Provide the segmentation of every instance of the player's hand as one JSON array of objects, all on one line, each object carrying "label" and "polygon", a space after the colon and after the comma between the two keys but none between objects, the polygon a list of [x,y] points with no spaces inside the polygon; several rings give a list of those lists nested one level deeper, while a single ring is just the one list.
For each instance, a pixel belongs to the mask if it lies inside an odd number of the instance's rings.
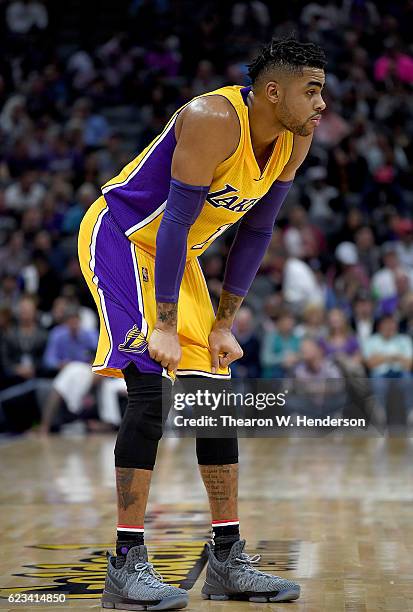
[{"label": "player's hand", "polygon": [[158,362],[169,371],[176,373],[182,354],[181,345],[180,347],[178,335],[176,331],[162,330],[155,327],[149,339],[148,347],[148,351],[151,358]]},{"label": "player's hand", "polygon": [[239,359],[243,356],[243,352],[238,342],[232,333],[230,329],[222,327],[214,327],[209,336],[209,344],[211,355],[212,373],[216,373],[218,368],[224,368],[231,364],[235,360]]}]

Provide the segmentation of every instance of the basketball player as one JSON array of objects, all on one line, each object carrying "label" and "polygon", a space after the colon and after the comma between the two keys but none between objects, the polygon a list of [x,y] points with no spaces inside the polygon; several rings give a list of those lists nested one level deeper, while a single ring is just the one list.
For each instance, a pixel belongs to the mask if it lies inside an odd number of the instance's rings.
[{"label": "basketball player", "polygon": [[[144,541],[144,517],[152,473],[163,424],[161,382],[179,376],[230,377],[229,365],[243,354],[231,331],[234,317],[255,276],[272,235],[274,221],[297,170],[307,154],[313,134],[325,106],[321,93],[324,83],[325,54],[318,46],[289,39],[272,41],[249,67],[252,87],[229,86],[201,95],[180,108],[155,140],[102,189],[102,195],[88,210],[80,228],[79,251],[82,270],[97,305],[100,317],[100,337],[93,370],[99,374],[126,378],[128,402],[114,449],[118,505],[116,555],[110,555],[102,603],[104,608],[162,610],[184,608],[188,600],[187,591],[165,584],[149,562]],[[213,545],[209,547],[209,562],[202,597],[209,599],[239,598],[254,601],[287,601],[299,598],[300,586],[288,580],[258,571],[252,565],[255,560],[243,552],[246,540],[240,540],[237,502],[238,480],[238,439],[196,439],[197,458],[210,503],[213,531]],[[240,220],[239,228],[228,256],[222,292],[217,313],[213,311],[198,258],[220,234]]]}]

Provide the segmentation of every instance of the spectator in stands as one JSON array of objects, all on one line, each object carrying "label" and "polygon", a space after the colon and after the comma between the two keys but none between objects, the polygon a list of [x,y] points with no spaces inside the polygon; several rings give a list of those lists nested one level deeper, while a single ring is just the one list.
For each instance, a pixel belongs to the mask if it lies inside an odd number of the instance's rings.
[{"label": "spectator in stands", "polygon": [[374,65],[374,76],[377,81],[384,81],[388,87],[394,86],[395,82],[400,81],[404,83],[413,84],[413,58],[409,55],[401,51],[399,43],[396,38],[390,38],[385,41],[386,52],[377,59]]},{"label": "spectator in stands", "polygon": [[46,343],[46,331],[40,327],[38,320],[38,314],[35,302],[32,297],[25,295],[18,301],[18,312],[16,324],[10,330],[5,333],[2,345],[2,358],[8,386],[32,379],[42,370],[42,358]]},{"label": "spectator in stands", "polygon": [[289,217],[289,225],[284,234],[284,241],[285,247],[289,256],[307,260],[314,257],[318,257],[320,253],[324,250],[326,245],[324,236],[318,227],[310,223],[309,218],[303,206],[295,205],[291,210]]},{"label": "spectator in stands", "polygon": [[332,308],[328,314],[328,331],[327,335],[319,340],[320,345],[323,349],[325,356],[333,358],[340,356],[345,357],[346,361],[350,361],[356,364],[361,363],[361,356],[359,344],[357,338],[351,330],[345,312],[338,308]]},{"label": "spectator in stands", "polygon": [[243,351],[243,357],[233,364],[232,369],[233,374],[237,377],[244,378],[259,378],[261,374],[260,353],[260,341],[256,333],[256,321],[252,310],[247,306],[242,306],[237,313],[234,326],[234,333]]},{"label": "spectator in stands", "polygon": [[330,233],[337,229],[339,220],[336,215],[331,205],[332,201],[336,199],[339,194],[338,190],[333,186],[327,182],[327,170],[321,166],[315,166],[309,168],[306,173],[306,177],[308,180],[308,185],[306,190],[306,194],[310,202],[309,215],[313,223],[317,226],[321,226],[324,233]]},{"label": "spectator in stands", "polygon": [[96,330],[82,328],[78,308],[73,304],[69,304],[66,311],[64,323],[55,327],[50,333],[44,357],[44,363],[46,368],[57,373],[53,381],[52,387],[43,410],[41,426],[38,431],[43,435],[47,435],[53,426],[59,425],[63,415],[57,413],[64,401],[64,408],[74,417],[81,415],[85,398],[94,385],[98,385],[98,413],[101,420],[104,424],[98,422],[94,419],[89,419],[88,424],[91,430],[110,430],[112,425],[120,425],[120,413],[117,394],[126,392],[125,384],[123,379],[102,379],[93,373],[90,364],[95,353],[97,342],[97,334]]},{"label": "spectator in stands", "polygon": [[363,346],[364,343],[373,333],[375,325],[375,309],[374,302],[368,290],[360,290],[357,294],[353,306],[352,327],[355,331],[360,346]]},{"label": "spectator in stands", "polygon": [[343,410],[345,403],[344,382],[341,372],[335,363],[325,355],[319,343],[312,339],[303,339],[300,350],[300,358],[291,372],[294,384],[292,392],[288,396],[287,408],[289,412],[303,414],[313,417],[339,413]]},{"label": "spectator in stands", "polygon": [[354,237],[357,250],[358,260],[359,263],[362,267],[369,278],[371,278],[378,270],[380,266],[380,252],[379,248],[376,244],[374,234],[372,229],[369,225],[364,225],[357,230]]},{"label": "spectator in stands", "polygon": [[335,251],[336,260],[338,265],[334,282],[334,290],[337,304],[349,311],[352,303],[357,293],[361,289],[367,289],[369,286],[369,279],[364,269],[360,265],[357,249],[354,243],[345,241],[339,244]]},{"label": "spectator in stands", "polygon": [[401,265],[397,253],[397,246],[395,242],[386,242],[382,247],[383,267],[378,270],[374,275],[372,279],[372,289],[375,297],[380,300],[397,297],[397,277],[406,276],[409,290],[413,290],[413,272]]},{"label": "spectator in stands", "polygon": [[17,309],[18,301],[21,294],[21,287],[19,284],[19,280],[17,276],[10,274],[6,274],[1,277],[0,294],[0,304],[4,307],[8,307],[14,314]]},{"label": "spectator in stands", "polygon": [[13,0],[7,8],[6,15],[6,23],[11,33],[22,35],[27,35],[34,29],[43,30],[47,28],[48,24],[48,16],[47,9],[43,3],[36,0],[28,0],[24,1],[20,0]]},{"label": "spectator in stands", "polygon": [[297,362],[300,345],[300,339],[294,328],[296,322],[294,317],[288,309],[284,309],[279,315],[276,324],[276,330],[267,333],[264,338],[261,355],[261,360],[263,368],[263,378],[283,378]]},{"label": "spectator in stands", "polygon": [[16,213],[21,213],[30,208],[35,208],[39,207],[45,195],[45,189],[43,185],[36,180],[36,174],[33,170],[28,170],[15,182],[10,184],[5,191],[5,205],[7,209]]},{"label": "spectator in stands", "polygon": [[46,331],[40,326],[38,314],[35,302],[32,297],[24,295],[18,302],[17,311],[17,319],[15,325],[5,329],[0,345],[1,353],[0,358],[3,377],[2,387],[6,389],[0,393],[0,399],[10,430],[19,431],[29,428],[39,414],[38,390],[37,377],[43,375],[42,359],[47,337]]},{"label": "spectator in stands", "polygon": [[282,282],[283,296],[285,301],[292,309],[295,314],[301,314],[308,304],[324,304],[324,295],[323,290],[314,272],[307,263],[296,257],[287,257],[285,251],[281,250],[273,254],[273,267],[276,273],[281,272],[282,276]]},{"label": "spectator in stands", "polygon": [[53,372],[59,372],[66,364],[77,361],[84,363],[90,363],[91,359],[94,355],[97,344],[97,332],[92,330],[85,330],[81,328],[80,323],[79,311],[75,306],[69,305],[65,314],[65,320],[64,324],[56,326],[51,332],[48,339],[46,350],[44,356],[44,366]]},{"label": "spectator in stands", "polygon": [[367,367],[369,368],[374,392],[381,408],[382,420],[387,402],[389,389],[393,379],[397,379],[397,391],[402,395],[405,409],[409,411],[409,418],[412,414],[412,379],[411,374],[413,359],[413,344],[410,335],[399,333],[397,321],[393,315],[383,315],[378,324],[378,332],[367,339],[364,344],[364,355]]},{"label": "spectator in stands", "polygon": [[367,339],[364,344],[364,354],[366,362],[373,378],[410,377],[411,373],[413,353],[413,347],[411,338],[406,334],[399,334],[397,321],[393,315],[385,315],[380,320],[378,324],[378,331]]},{"label": "spectator in stands", "polygon": [[413,337],[413,292],[409,292],[404,295],[399,304],[400,324],[400,331],[403,333]]},{"label": "spectator in stands", "polygon": [[402,267],[409,270],[413,270],[413,221],[410,219],[403,219],[398,226],[398,229],[400,240],[396,245],[396,252],[400,263]]},{"label": "spectator in stands", "polygon": [[324,308],[320,305],[314,304],[310,304],[304,308],[302,315],[302,319],[301,323],[297,325],[296,330],[297,334],[302,338],[309,338],[317,340],[324,337],[327,333],[326,318],[326,314]]},{"label": "spectator in stands", "polygon": [[82,410],[82,401],[91,388],[94,376],[91,370],[90,364],[97,346],[97,332],[81,329],[79,313],[76,307],[69,305],[66,311],[63,324],[57,326],[50,332],[44,357],[44,366],[52,373],[57,374],[53,382],[53,387],[47,400],[42,419],[42,432],[47,433],[52,425],[56,413],[63,399],[70,412],[77,414]]}]

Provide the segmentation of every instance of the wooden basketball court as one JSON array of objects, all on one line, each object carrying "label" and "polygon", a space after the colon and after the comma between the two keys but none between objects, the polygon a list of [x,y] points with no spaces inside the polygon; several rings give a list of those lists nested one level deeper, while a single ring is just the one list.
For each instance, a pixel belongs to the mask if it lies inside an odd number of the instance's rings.
[{"label": "wooden basketball court", "polygon": [[[190,589],[190,604],[187,609],[192,611],[295,610],[305,612],[348,612],[413,611],[413,441],[404,438],[334,439],[326,438],[241,440],[240,514],[242,535],[248,539],[248,552],[262,554],[261,568],[298,581],[302,586],[302,596],[297,602],[286,604],[269,604],[203,601],[200,595],[203,579],[205,559],[203,549],[209,529],[208,507],[196,464],[193,440],[165,439],[162,444],[151,492],[146,528],[146,541],[155,566],[167,580]],[[7,610],[78,610],[99,609],[106,565],[105,550],[113,547],[116,521],[113,458],[114,436],[109,435],[51,437],[42,441],[27,437],[3,442],[0,447],[2,484],[0,493],[2,553],[1,557],[0,608]],[[10,594],[28,597],[30,593],[64,595],[65,602],[12,604],[7,600]]]}]

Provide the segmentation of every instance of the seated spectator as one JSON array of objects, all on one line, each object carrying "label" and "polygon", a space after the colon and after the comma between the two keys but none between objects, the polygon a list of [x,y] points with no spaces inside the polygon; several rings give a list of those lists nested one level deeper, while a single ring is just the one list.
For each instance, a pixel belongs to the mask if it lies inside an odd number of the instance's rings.
[{"label": "seated spectator", "polygon": [[45,187],[37,181],[36,173],[31,170],[24,172],[17,181],[10,184],[5,191],[5,205],[7,209],[16,213],[21,213],[30,208],[35,208],[39,207],[46,193]]},{"label": "seated spectator", "polygon": [[413,290],[413,272],[401,265],[397,252],[397,246],[395,242],[387,242],[382,247],[383,267],[375,273],[372,279],[372,288],[374,295],[377,299],[382,300],[389,298],[393,298],[397,295],[396,278],[403,273],[408,279],[408,286],[409,290]]},{"label": "seated spectator", "polygon": [[377,81],[392,82],[399,81],[410,84],[413,84],[413,58],[409,55],[401,50],[399,42],[396,38],[389,38],[385,40],[385,53],[375,61],[374,68],[374,76]]},{"label": "seated spectator", "polygon": [[408,292],[410,293],[405,294],[401,300],[399,305],[400,321],[400,329],[401,333],[406,334],[412,337],[413,335],[413,292]]},{"label": "seated spectator", "polygon": [[379,248],[375,243],[375,239],[374,234],[370,226],[365,225],[360,227],[355,234],[355,243],[357,250],[359,264],[363,267],[366,274],[370,277],[380,268],[380,255]]},{"label": "seated spectator", "polygon": [[62,226],[63,231],[67,234],[73,234],[78,232],[81,221],[90,205],[98,198],[98,192],[94,185],[89,183],[84,183],[78,190],[76,194],[76,203],[71,207],[68,210],[64,216]]},{"label": "seated spectator", "polygon": [[393,315],[385,315],[380,320],[378,324],[378,332],[369,337],[364,344],[364,356],[368,367],[373,378],[410,376],[412,367],[413,349],[412,339],[406,334],[399,334],[396,320]]},{"label": "seated spectator", "polygon": [[[406,334],[399,333],[396,318],[392,315],[385,315],[380,320],[378,326],[378,332],[366,340],[364,344],[364,353],[366,364],[370,371],[373,387],[379,406],[378,416],[381,422],[385,421],[388,396],[389,390],[393,379],[397,378],[397,393],[401,395],[405,410],[409,410],[410,414],[408,418],[411,419],[412,411],[412,384],[411,371],[413,359],[413,346],[412,339]],[[397,402],[401,401],[398,395]]]},{"label": "seated spectator", "polygon": [[276,259],[278,265],[282,267],[283,281],[282,285],[284,300],[292,309],[295,314],[301,314],[308,304],[316,304],[320,305],[324,304],[324,294],[323,289],[318,280],[316,275],[307,263],[295,257],[286,258],[284,252],[279,252]]},{"label": "seated spectator", "polygon": [[313,304],[309,304],[304,310],[302,314],[302,322],[296,327],[296,331],[299,336],[303,338],[311,338],[317,340],[325,336],[327,332],[327,328],[325,324],[325,310],[321,305]]},{"label": "seated spectator", "polygon": [[35,302],[30,296],[23,296],[19,301],[17,307],[17,320],[15,325],[5,329],[0,343],[1,355],[2,384],[3,390],[0,394],[0,400],[5,418],[7,430],[17,432],[23,431],[30,428],[40,415],[40,399],[38,395],[41,386],[38,382],[37,377],[43,375],[42,359],[47,337],[46,331],[40,326]]},{"label": "seated spectator", "polygon": [[306,196],[309,198],[310,204],[309,214],[312,221],[318,225],[321,224],[325,232],[331,233],[337,225],[337,216],[330,204],[339,194],[338,190],[327,183],[327,170],[321,166],[315,166],[308,169],[306,173],[306,178],[309,184],[306,188]]},{"label": "seated spectator", "polygon": [[242,358],[232,364],[231,369],[235,377],[246,378],[259,378],[261,374],[260,355],[260,341],[257,336],[256,331],[256,324],[252,310],[247,306],[242,306],[239,310],[236,316],[234,328],[234,334],[244,353]]},{"label": "seated spectator", "polygon": [[365,290],[360,290],[357,294],[353,306],[352,328],[355,330],[359,344],[363,343],[372,335],[375,324],[374,302],[369,292]]},{"label": "seated spectator", "polygon": [[399,224],[397,229],[400,237],[400,241],[396,245],[396,250],[401,266],[408,269],[413,269],[413,221],[409,219],[403,219]]},{"label": "seated spectator", "polygon": [[292,370],[293,384],[293,390],[288,397],[287,407],[290,412],[308,415],[312,417],[322,416],[343,411],[346,397],[344,380],[338,367],[330,358],[325,355],[321,346],[315,340],[307,338],[302,341],[298,362]]},{"label": "seated spectator", "polygon": [[340,355],[345,358],[347,362],[351,362],[358,365],[361,361],[360,347],[357,339],[350,329],[345,313],[340,308],[332,308],[328,314],[328,332],[326,336],[318,341],[323,349],[325,356],[333,358]]},{"label": "seated spectator", "polygon": [[317,257],[325,249],[326,245],[324,236],[317,226],[310,223],[305,208],[296,204],[290,211],[289,220],[289,225],[284,233],[284,242],[286,250],[291,257],[296,257],[306,259]]},{"label": "seated spectator", "polygon": [[32,379],[42,370],[42,358],[46,343],[47,333],[39,326],[37,309],[34,299],[25,295],[19,300],[17,310],[17,320],[15,325],[5,333],[2,345],[2,360],[8,386]]},{"label": "seated spectator", "polygon": [[48,339],[46,350],[44,356],[44,364],[47,369],[51,371],[56,372],[60,371],[65,364],[75,361],[86,363],[90,363],[95,354],[98,336],[96,330],[84,330],[80,325],[80,319],[77,307],[69,306],[66,312],[64,324],[56,326],[51,332]]},{"label": "seated spectator", "polygon": [[300,346],[300,340],[298,334],[294,331],[295,319],[291,312],[284,310],[279,315],[276,324],[276,330],[268,332],[264,337],[261,358],[264,378],[280,378],[285,376],[298,360],[298,353]]},{"label": "seated spectator", "polygon": [[[120,421],[120,413],[116,398],[118,392],[125,392],[125,384],[123,379],[102,379],[93,373],[90,364],[95,352],[97,344],[97,334],[96,330],[81,328],[79,310],[70,304],[66,312],[64,324],[57,326],[51,331],[44,357],[44,364],[48,369],[57,373],[43,411],[40,433],[46,436],[56,423],[56,414],[60,423],[60,418],[57,412],[63,401],[68,411],[73,415],[78,415],[82,412],[84,399],[94,384],[100,384],[99,389],[98,409],[101,420],[112,425],[118,425]],[[100,428],[107,429],[103,425],[91,420],[90,427],[94,429]]]},{"label": "seated spectator", "polygon": [[357,293],[361,289],[368,289],[369,285],[369,279],[364,269],[360,265],[357,249],[354,243],[345,241],[339,244],[335,251],[335,255],[338,265],[334,282],[334,290],[338,305],[349,311]]}]

